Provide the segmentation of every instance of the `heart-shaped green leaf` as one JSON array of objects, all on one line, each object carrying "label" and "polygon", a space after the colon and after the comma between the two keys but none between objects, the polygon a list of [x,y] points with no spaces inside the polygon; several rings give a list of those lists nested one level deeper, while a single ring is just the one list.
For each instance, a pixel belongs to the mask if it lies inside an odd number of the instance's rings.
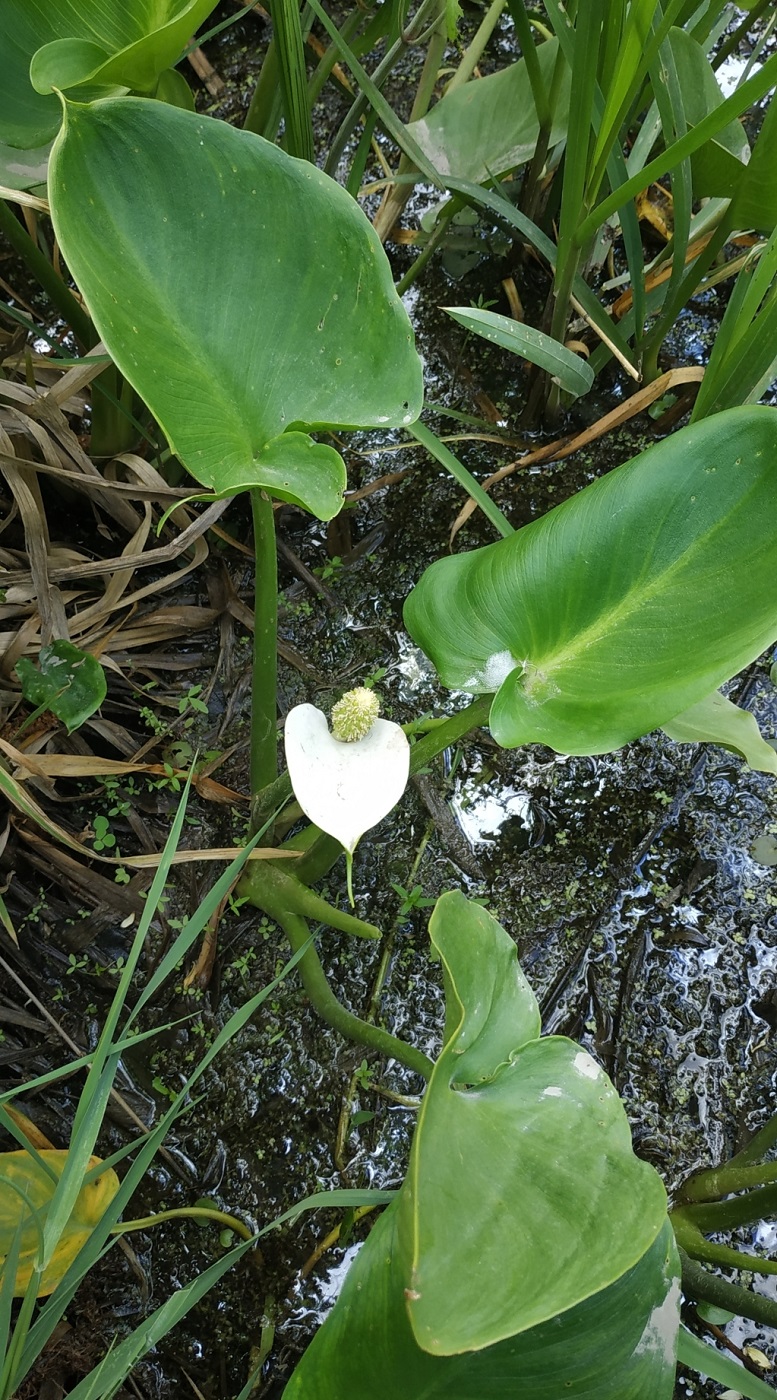
[{"label": "heart-shaped green leaf", "polygon": [[151,93],[161,72],[176,62],[194,32],[215,6],[212,0],[5,0],[0,7],[0,51],[3,55],[3,81],[0,87],[0,140],[24,149],[41,145],[53,137],[60,126],[61,106],[52,89],[88,84],[88,91],[79,90],[80,101],[128,88]]},{"label": "heart-shaped green leaf", "polygon": [[404,1252],[408,1311],[414,1335],[423,1350],[442,1356],[485,1347],[533,1327],[606,1288],[637,1263],[657,1237],[666,1216],[666,1193],[656,1172],[634,1156],[627,1119],[619,1097],[603,1071],[577,1044],[557,1036],[540,1039],[537,1007],[518,966],[514,943],[491,915],[456,891],[440,898],[430,921],[430,937],[444,964],[449,1035],[424,1097],[400,1203],[400,1240]]},{"label": "heart-shaped green leaf", "polygon": [[671,739],[683,743],[709,742],[720,745],[740,755],[753,770],[777,774],[777,752],[763,737],[753,714],[740,708],[716,691],[662,726]]},{"label": "heart-shaped green leaf", "polygon": [[69,733],[81,726],[99,707],[105,698],[107,686],[103,666],[90,654],[82,651],[63,638],[41,648],[37,667],[27,658],[21,658],[16,667],[24,697],[33,706],[46,708],[65,724]]},{"label": "heart-shaped green leaf", "polygon": [[[24,1150],[0,1154],[0,1271],[21,1223],[22,1235],[13,1296],[23,1296],[34,1268],[50,1203],[68,1157],[67,1151],[45,1149],[35,1156]],[[44,1296],[52,1292],[92,1233],[119,1188],[119,1179],[109,1167],[95,1179],[83,1185],[50,1263],[42,1276],[37,1296]],[[87,1171],[99,1165],[100,1159],[94,1156],[89,1159]]]},{"label": "heart-shaped green leaf", "polygon": [[423,379],[408,318],[393,288],[388,263],[374,231],[352,197],[312,165],[291,158],[261,138],[216,121],[142,99],[118,99],[86,107],[68,104],[65,124],[51,156],[50,191],[56,234],[103,338],[118,367],[150,407],[194,478],[221,494],[256,486],[304,505],[324,520],[338,512],[345,482],[344,466],[333,449],[312,444],[303,430],[314,427],[395,426],[411,423],[420,411]]},{"label": "heart-shaped green leaf", "polygon": [[769,407],[731,409],[686,428],[605,476],[538,520],[494,545],[433,563],[405,603],[407,630],[430,656],[447,686],[476,693],[497,692],[489,717],[493,736],[504,747],[540,741],[563,753],[605,753],[674,719],[758,656],[777,635],[777,530],[777,414]]},{"label": "heart-shaped green leaf", "polygon": [[[558,1317],[489,1348],[453,1356],[430,1355],[418,1346],[407,1317],[402,1257],[396,1241],[397,1207],[392,1205],[376,1224],[348,1274],[338,1303],[306,1352],[284,1392],[284,1400],[410,1400],[562,1400],[671,1400],[674,1391],[676,1338],[679,1319],[679,1263],[671,1226],[666,1221],[657,1239],[638,1264],[609,1287]],[[490,1299],[500,1295],[502,1280],[500,1272],[482,1284]],[[453,1231],[448,1239],[451,1275],[459,1268]]]}]

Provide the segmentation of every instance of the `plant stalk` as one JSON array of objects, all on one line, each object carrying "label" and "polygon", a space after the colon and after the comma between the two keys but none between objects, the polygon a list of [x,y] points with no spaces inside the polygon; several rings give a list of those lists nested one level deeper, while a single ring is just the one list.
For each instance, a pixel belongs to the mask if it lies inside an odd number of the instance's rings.
[{"label": "plant stalk", "polygon": [[[433,1068],[433,1062],[419,1050],[407,1044],[383,1029],[359,1018],[342,1006],[330,987],[315,948],[311,946],[299,961],[298,967],[305,991],[313,1007],[323,1020],[344,1037],[377,1052],[383,1056],[397,1060],[407,1068],[428,1080]],[[286,914],[279,920],[295,952],[306,944],[310,936],[308,925],[303,918],[292,914]]]},{"label": "plant stalk", "polygon": [[254,633],[250,754],[250,780],[252,797],[273,784],[277,776],[277,556],[273,508],[270,498],[259,488],[250,491],[254,530],[255,578]]},{"label": "plant stalk", "polygon": [[683,1248],[679,1250],[682,1269],[682,1291],[690,1298],[707,1301],[726,1310],[772,1327],[777,1327],[777,1301],[736,1284],[730,1282],[712,1273],[701,1264],[689,1256]]},{"label": "plant stalk", "polygon": [[196,1220],[213,1221],[231,1230],[246,1242],[254,1238],[253,1232],[238,1218],[216,1208],[194,1206],[166,1210],[150,1216],[120,1223],[113,1227],[111,1231],[112,1235],[120,1235],[135,1231],[146,1230],[168,1220],[178,1218],[192,1218]]}]

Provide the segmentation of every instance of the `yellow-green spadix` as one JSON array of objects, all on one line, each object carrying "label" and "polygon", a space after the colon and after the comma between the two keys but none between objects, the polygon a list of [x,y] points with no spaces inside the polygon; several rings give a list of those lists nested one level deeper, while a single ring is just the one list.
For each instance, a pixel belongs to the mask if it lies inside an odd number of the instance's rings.
[{"label": "yellow-green spadix", "polygon": [[408,782],[410,751],[406,736],[398,724],[376,717],[379,706],[373,692],[360,687],[344,696],[333,711],[333,733],[323,712],[310,704],[297,705],[288,714],[285,726],[285,748],[290,779],[297,801],[311,821],[341,842],[350,860],[361,836],[385,817],[400,799]]}]

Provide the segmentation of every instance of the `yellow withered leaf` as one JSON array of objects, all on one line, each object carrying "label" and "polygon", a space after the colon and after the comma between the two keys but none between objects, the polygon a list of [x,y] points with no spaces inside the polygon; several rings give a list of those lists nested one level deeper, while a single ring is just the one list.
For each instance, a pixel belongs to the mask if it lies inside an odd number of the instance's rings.
[{"label": "yellow withered leaf", "polygon": [[[40,1152],[39,1156],[55,1176],[55,1181],[28,1151],[20,1150],[0,1154],[0,1276],[21,1223],[22,1238],[13,1296],[22,1296],[30,1280],[49,1206],[68,1157],[68,1151],[51,1149]],[[52,1292],[90,1236],[119,1188],[119,1179],[109,1167],[99,1177],[83,1185],[51,1261],[41,1279],[38,1296],[46,1296]],[[91,1156],[87,1171],[100,1164],[101,1158]]]}]

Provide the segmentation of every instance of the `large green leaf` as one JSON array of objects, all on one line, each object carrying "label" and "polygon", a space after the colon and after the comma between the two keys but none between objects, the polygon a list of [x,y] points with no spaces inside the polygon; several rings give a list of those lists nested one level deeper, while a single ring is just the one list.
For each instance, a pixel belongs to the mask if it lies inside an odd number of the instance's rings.
[{"label": "large green leaf", "polygon": [[[419,1348],[407,1318],[401,1252],[396,1242],[397,1208],[393,1205],[380,1218],[351,1268],[335,1308],[310,1345],[285,1390],[284,1400],[453,1400],[611,1400],[671,1400],[674,1388],[676,1336],[679,1318],[679,1263],[672,1230],[667,1221],[648,1253],[619,1281],[560,1316],[487,1349],[453,1356],[433,1356]],[[499,1272],[483,1284],[489,1298],[498,1297],[502,1285]],[[456,1235],[450,1231],[449,1254],[451,1274],[457,1270]]]},{"label": "large green leaf", "polygon": [[777,414],[769,407],[731,409],[688,427],[597,481],[542,518],[495,545],[433,563],[408,598],[404,615],[409,632],[433,660],[446,686],[476,693],[497,692],[489,719],[493,735],[505,747],[540,741],[562,752],[588,754],[609,751],[674,719],[758,656],[777,635],[777,530]]},{"label": "large green leaf", "polygon": [[737,706],[716,691],[662,726],[665,732],[677,742],[691,743],[708,742],[720,745],[740,755],[753,770],[777,774],[777,752],[763,737],[753,714]]},{"label": "large green leaf", "polygon": [[0,51],[3,55],[3,80],[0,90],[0,140],[25,149],[39,146],[54,136],[61,122],[61,105],[51,89],[89,83],[89,91],[79,95],[83,100],[123,88],[152,91],[161,72],[175,62],[199,25],[214,7],[214,0],[4,0],[0,8]]},{"label": "large green leaf", "polygon": [[627,1119],[619,1097],[602,1070],[577,1044],[560,1037],[541,1038],[536,1002],[518,966],[515,945],[491,915],[456,891],[439,899],[430,922],[430,938],[444,965],[449,1033],[422,1104],[399,1210],[410,1323],[420,1347],[442,1356],[485,1347],[547,1320],[613,1283],[646,1253],[661,1229],[666,1213],[666,1193],[656,1172],[634,1156]]},{"label": "large green leaf", "polygon": [[261,138],[219,122],[144,99],[116,99],[88,107],[70,104],[51,158],[50,191],[55,228],[65,256],[112,357],[161,423],[173,448],[197,480],[223,494],[258,485],[327,519],[338,511],[346,478],[341,458],[332,448],[312,443],[303,430],[312,426],[395,426],[412,422],[421,410],[422,378],[409,321],[393,287],[389,266],[376,235],[353,198],[312,165],[291,158]]},{"label": "large green leaf", "polygon": [[[521,59],[506,68],[486,77],[468,82],[441,99],[426,116],[409,124],[407,129],[441,175],[478,183],[512,170],[531,159],[537,142],[539,125],[525,60]],[[550,138],[551,149],[566,137],[569,96],[569,74],[565,72],[557,95]],[[553,39],[539,45],[536,52],[544,83],[549,83],[559,44]]]}]

